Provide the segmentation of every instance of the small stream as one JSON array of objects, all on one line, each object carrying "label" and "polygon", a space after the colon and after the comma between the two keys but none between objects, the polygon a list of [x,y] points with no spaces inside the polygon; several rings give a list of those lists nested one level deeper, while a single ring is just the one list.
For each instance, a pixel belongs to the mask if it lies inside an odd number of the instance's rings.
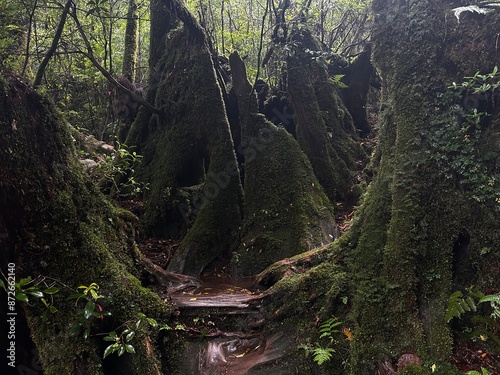
[{"label": "small stream", "polygon": [[194,322],[203,322],[199,329],[204,333],[197,337],[189,338],[183,361],[183,373],[195,375],[232,375],[275,374],[274,370],[270,369],[277,360],[284,357],[293,341],[293,337],[282,332],[266,332],[264,326],[264,317],[261,311],[262,294],[258,292],[251,292],[247,289],[245,283],[235,283],[227,279],[204,280],[200,286],[192,290],[175,293],[171,295],[171,300],[180,310],[180,318],[188,326]]}]

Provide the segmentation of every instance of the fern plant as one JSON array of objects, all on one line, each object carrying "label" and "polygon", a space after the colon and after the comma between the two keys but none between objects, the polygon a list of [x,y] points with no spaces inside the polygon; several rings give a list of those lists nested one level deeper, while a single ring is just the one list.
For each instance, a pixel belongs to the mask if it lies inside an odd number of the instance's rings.
[{"label": "fern plant", "polygon": [[[342,323],[335,317],[331,317],[321,324],[318,331],[319,337],[319,341],[312,344],[300,345],[299,348],[304,349],[307,355],[312,356],[313,361],[320,365],[322,365],[333,358],[333,355],[338,351],[334,348],[338,343],[335,337],[341,332],[338,328]],[[320,341],[327,341],[326,345],[320,343]]]},{"label": "fern plant", "polygon": [[461,291],[456,291],[450,295],[447,309],[445,317],[446,322],[448,323],[454,318],[460,318],[461,315],[467,312],[475,312],[477,309],[476,303],[470,295],[464,296]]},{"label": "fern plant", "polygon": [[[476,312],[478,304],[489,302],[490,306],[492,310],[491,314],[491,318],[496,319],[500,319],[500,293],[485,295],[480,292],[475,292],[469,291],[466,296],[460,291],[456,291],[450,295],[447,309],[445,317],[446,322],[449,323],[454,318],[460,318],[465,312]],[[475,298],[479,301],[475,302],[474,298]]]}]

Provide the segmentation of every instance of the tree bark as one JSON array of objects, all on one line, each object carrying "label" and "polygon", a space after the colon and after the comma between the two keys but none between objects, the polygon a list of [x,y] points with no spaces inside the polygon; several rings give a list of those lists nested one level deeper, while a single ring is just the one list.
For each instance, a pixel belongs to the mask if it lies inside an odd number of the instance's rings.
[{"label": "tree bark", "polygon": [[122,74],[128,78],[132,84],[135,80],[138,48],[138,38],[139,34],[137,9],[138,5],[136,0],[129,0],[126,28],[125,33],[125,40],[123,61]]},{"label": "tree bark", "polygon": [[[53,304],[59,311],[49,315],[46,322],[41,318],[46,309],[41,302],[31,299],[29,305],[17,302],[16,309],[20,318],[25,315],[32,339],[35,344],[45,374],[159,374],[167,372],[168,364],[160,362],[161,350],[155,340],[156,335],[141,330],[133,344],[137,354],[118,358],[114,353],[103,360],[104,347],[103,334],[134,320],[137,313],[141,312],[162,322],[168,321],[174,309],[149,290],[142,287],[139,280],[142,276],[141,258],[134,240],[134,217],[126,211],[116,208],[104,198],[85,174],[73,148],[71,135],[65,123],[49,101],[41,97],[16,77],[0,78],[0,182],[0,238],[4,255],[1,262],[2,271],[6,269],[7,263],[15,264],[16,282],[27,276],[45,278],[56,281],[61,290],[52,299],[46,295],[48,302]],[[70,335],[70,329],[81,321],[83,310],[75,301],[66,298],[80,286],[96,282],[100,288],[99,293],[113,296],[113,303],[102,302],[104,309],[112,312],[112,316],[97,320],[89,326],[90,334],[86,340],[82,335]]]},{"label": "tree bark", "polygon": [[[380,124],[380,143],[377,153],[377,174],[365,197],[356,226],[352,230],[352,236],[356,237],[351,266],[354,282],[354,309],[357,326],[352,347],[351,372],[357,374],[373,374],[376,367],[395,360],[404,353],[414,353],[429,363],[436,363],[439,374],[457,372],[448,363],[453,343],[449,327],[444,318],[451,290],[473,286],[488,289],[499,275],[488,263],[498,263],[499,252],[491,252],[487,258],[480,256],[481,248],[499,243],[498,231],[491,229],[500,224],[495,193],[480,195],[488,181],[495,185],[499,170],[486,151],[499,154],[498,103],[491,109],[489,121],[474,130],[475,141],[469,143],[467,134],[455,137],[450,132],[463,127],[468,110],[460,100],[451,104],[444,100],[452,82],[460,82],[477,71],[490,72],[500,61],[500,53],[494,37],[500,30],[500,12],[496,11],[484,15],[464,14],[459,24],[452,11],[461,2],[431,0],[413,2],[373,1],[375,24],[373,36],[373,58],[383,78],[384,104]],[[475,261],[477,272],[464,272],[463,262]],[[458,154],[452,147],[461,144]]]}]

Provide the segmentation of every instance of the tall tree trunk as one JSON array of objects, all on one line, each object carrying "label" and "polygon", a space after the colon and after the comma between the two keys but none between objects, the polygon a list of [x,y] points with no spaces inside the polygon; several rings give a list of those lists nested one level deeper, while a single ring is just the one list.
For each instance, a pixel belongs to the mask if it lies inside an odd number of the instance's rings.
[{"label": "tall tree trunk", "polygon": [[232,261],[232,274],[247,276],[257,274],[272,263],[310,249],[333,241],[338,235],[331,204],[314,174],[311,166],[296,140],[285,130],[277,127],[258,113],[258,104],[256,96],[247,78],[245,66],[238,54],[234,52],[230,57],[234,93],[238,99],[238,109],[245,169],[244,188],[245,195],[244,222],[240,244]]},{"label": "tall tree trunk", "polygon": [[126,28],[125,33],[125,40],[123,61],[122,74],[128,78],[131,82],[135,82],[138,47],[138,38],[139,36],[137,7],[138,8],[137,0],[129,0]]},{"label": "tall tree trunk", "polygon": [[[155,40],[163,42],[153,50],[151,61],[154,74],[148,95],[163,112],[161,116],[154,116],[146,109],[140,112],[128,135],[127,144],[135,145],[144,158],[137,172],[138,178],[151,184],[145,198],[147,203],[143,219],[143,226],[148,234],[170,238],[182,238],[181,244],[169,266],[170,270],[197,276],[212,262],[219,258],[228,258],[239,229],[242,192],[236,160],[223,101],[204,33],[189,12],[177,0],[154,4],[163,10],[163,18],[157,13],[151,21]],[[168,41],[164,36],[170,31]],[[159,33],[157,27],[165,34]]]},{"label": "tall tree trunk", "polygon": [[[162,351],[155,341],[156,334],[150,336],[146,330],[137,330],[138,335],[133,344],[137,355],[126,354],[119,359],[115,353],[103,359],[104,349],[108,344],[103,340],[104,334],[134,320],[139,311],[164,323],[174,309],[155,294],[141,286],[139,279],[142,275],[141,258],[134,240],[134,218],[129,212],[116,208],[103,197],[85,174],[77,158],[66,123],[59,115],[49,101],[39,96],[19,79],[10,76],[0,79],[0,182],[0,239],[2,247],[1,269],[6,271],[8,263],[17,281],[29,276],[57,282],[60,292],[52,296],[46,294],[45,298],[57,308],[57,312],[49,313],[46,321],[42,318],[47,308],[30,295],[30,305],[16,302],[17,323],[20,331],[25,317],[45,374],[166,374],[168,365],[160,360]],[[85,338],[82,331],[78,334],[70,334],[71,328],[83,322],[83,306],[67,297],[81,286],[96,283],[100,286],[99,294],[112,295],[113,301],[100,304],[113,315],[100,319],[88,320],[89,336]],[[24,344],[20,338],[16,345],[21,349]],[[30,363],[15,363],[24,366]]]},{"label": "tall tree trunk", "polygon": [[[377,176],[367,192],[356,226],[351,233],[356,237],[352,260],[353,287],[355,291],[354,305],[357,327],[354,337],[351,367],[352,374],[373,374],[377,365],[382,367],[406,353],[416,354],[429,363],[436,364],[437,373],[454,373],[446,363],[451,355],[453,340],[444,317],[452,288],[457,289],[468,287],[491,288],[499,276],[498,268],[492,270],[491,263],[499,264],[500,252],[492,251],[485,257],[480,255],[482,248],[498,247],[500,241],[498,230],[492,229],[499,226],[498,199],[498,169],[497,159],[500,149],[498,126],[498,101],[491,101],[488,108],[489,118],[483,118],[478,126],[470,128],[466,120],[480,105],[487,105],[479,99],[472,107],[464,101],[449,102],[449,86],[479,71],[487,73],[500,63],[500,54],[496,38],[500,30],[500,12],[493,11],[484,15],[464,13],[459,23],[451,10],[462,2],[454,1],[430,0],[411,2],[377,0],[372,3],[375,19],[373,58],[383,77],[384,103],[380,124],[380,143],[377,153]],[[474,262],[477,268],[475,272],[466,271],[466,262]],[[458,92],[466,97],[472,93]]]}]

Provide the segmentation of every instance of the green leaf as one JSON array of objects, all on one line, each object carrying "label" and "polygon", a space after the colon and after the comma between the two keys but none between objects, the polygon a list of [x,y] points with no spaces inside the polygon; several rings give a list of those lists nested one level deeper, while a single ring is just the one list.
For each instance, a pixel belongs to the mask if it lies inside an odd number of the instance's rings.
[{"label": "green leaf", "polygon": [[126,351],[129,353],[135,354],[135,350],[133,346],[129,344],[125,344],[127,345],[124,345]]},{"label": "green leaf", "polygon": [[56,313],[58,311],[57,308],[52,305],[49,306],[49,311],[52,313]]},{"label": "green leaf", "polygon": [[111,345],[110,345],[106,348],[104,353],[103,358],[105,358],[110,354],[112,354],[115,350],[116,352],[116,346],[114,346],[118,344],[113,344]]},{"label": "green leaf", "polygon": [[151,318],[147,318],[147,322],[150,323],[148,324],[154,328],[156,328],[158,325],[157,321],[155,319]]},{"label": "green leaf", "polygon": [[4,281],[0,279],[0,287],[2,287],[6,292],[7,290],[6,286],[4,282]]},{"label": "green leaf", "polygon": [[173,330],[173,329],[172,327],[168,325],[166,325],[162,326],[159,330],[159,331],[166,330]]},{"label": "green leaf", "polygon": [[128,343],[129,342],[133,339],[135,335],[135,331],[131,331],[130,333],[126,334],[125,339]]},{"label": "green leaf", "polygon": [[28,291],[29,294],[34,296],[38,298],[42,298],[44,296],[42,292],[41,291],[37,291],[36,290],[32,291]]},{"label": "green leaf", "polygon": [[335,350],[331,348],[315,348],[313,351],[313,360],[319,365],[321,365],[332,358],[332,353],[335,353]]},{"label": "green leaf", "polygon": [[86,329],[85,330],[83,336],[85,340],[89,337],[90,333],[90,329],[88,328]]},{"label": "green leaf", "polygon": [[89,319],[93,314],[95,307],[95,306],[94,302],[90,301],[88,301],[84,309],[84,315],[85,319]]},{"label": "green leaf", "polygon": [[85,298],[86,296],[84,294],[80,293],[76,293],[74,294],[70,294],[72,295],[68,296],[68,299],[76,299]]},{"label": "green leaf", "polygon": [[29,302],[28,296],[22,292],[18,291],[16,291],[15,295],[16,299],[22,302]]},{"label": "green leaf", "polygon": [[49,288],[45,290],[44,291],[45,294],[52,295],[58,293],[60,289],[56,287],[52,287],[50,288]]},{"label": "green leaf", "polygon": [[111,342],[115,342],[116,340],[115,338],[108,335],[109,336],[106,336],[102,339],[105,341]]},{"label": "green leaf", "polygon": [[119,344],[118,355],[119,356],[120,356],[124,354],[125,352],[125,347],[122,343],[120,346]]},{"label": "green leaf", "polygon": [[26,278],[22,278],[18,283],[15,284],[18,285],[20,287],[21,287],[31,282],[32,280],[31,276],[30,276]]}]

